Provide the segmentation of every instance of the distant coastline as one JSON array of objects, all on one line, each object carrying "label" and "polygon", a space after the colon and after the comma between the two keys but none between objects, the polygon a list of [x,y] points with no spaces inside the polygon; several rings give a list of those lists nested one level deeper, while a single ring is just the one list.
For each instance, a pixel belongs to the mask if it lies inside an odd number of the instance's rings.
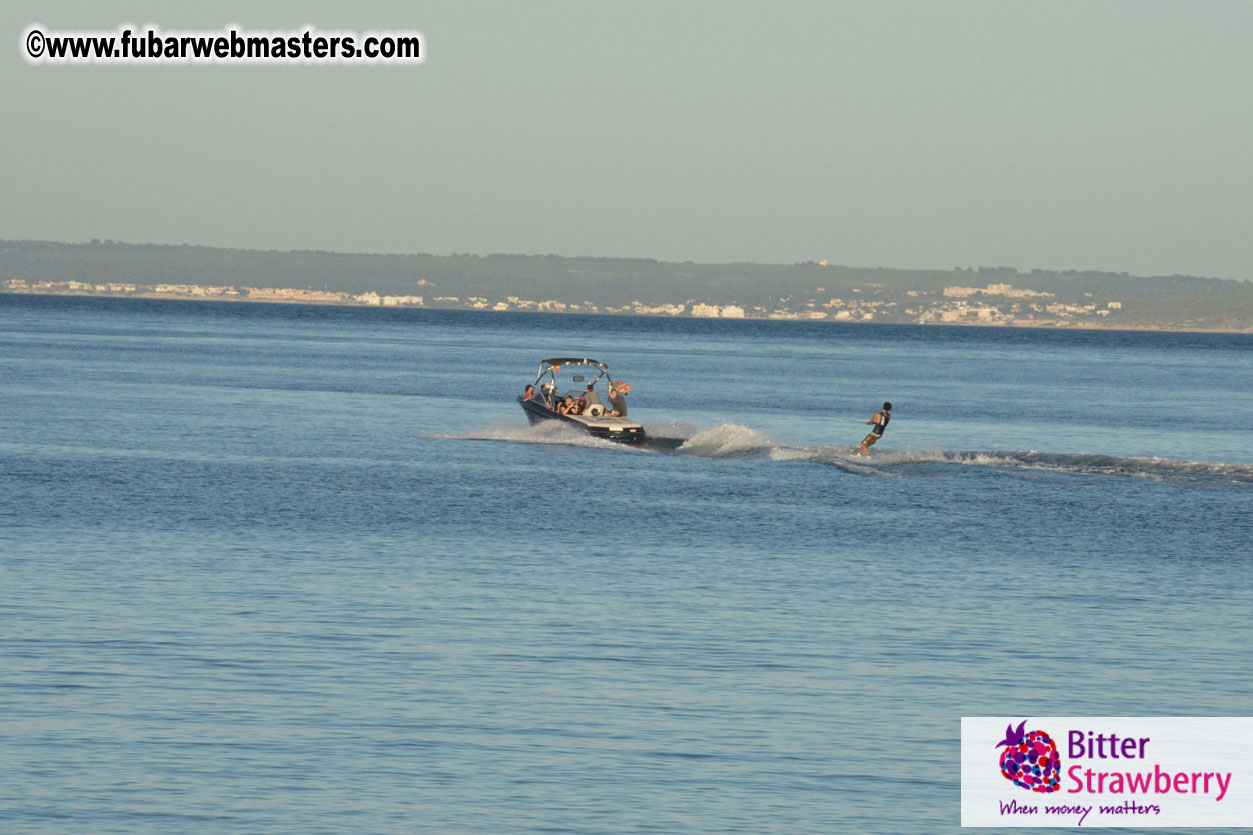
[{"label": "distant coastline", "polygon": [[0,241],[0,293],[349,306],[746,319],[1156,331],[1253,332],[1253,282],[1183,276],[1143,277],[1097,272],[1033,270],[1025,273],[1009,267],[958,268],[942,271],[842,267],[814,261],[791,265],[666,263],[653,260],[504,255],[348,255],[319,252],[278,252],[92,242],[86,244]]},{"label": "distant coastline", "polygon": [[[22,295],[87,298],[139,299],[258,305],[314,305],[332,307],[356,307],[363,308],[380,307],[366,302],[311,300],[297,298],[279,299],[255,299],[247,297],[213,297],[167,293],[141,292],[124,294],[83,291],[44,291],[0,289],[0,295]],[[1161,327],[1104,321],[1055,323],[1022,321],[1010,323],[994,323],[971,320],[926,322],[920,326],[953,327],[1025,328],[1178,333],[1253,333],[1253,328]],[[657,316],[662,314],[617,313],[589,311],[556,311],[512,310],[503,312],[524,313],[552,312],[596,316]],[[739,320],[764,319],[799,321],[823,321],[803,319],[799,317],[729,317]],[[405,305],[409,309],[444,310],[465,308]],[[832,323],[870,324],[874,321],[838,320],[828,319]],[[879,320],[877,324],[909,324],[885,320]],[[502,312],[489,309],[479,311],[489,314]],[[713,318],[688,315],[682,318]],[[401,309],[399,305],[386,309]]]}]

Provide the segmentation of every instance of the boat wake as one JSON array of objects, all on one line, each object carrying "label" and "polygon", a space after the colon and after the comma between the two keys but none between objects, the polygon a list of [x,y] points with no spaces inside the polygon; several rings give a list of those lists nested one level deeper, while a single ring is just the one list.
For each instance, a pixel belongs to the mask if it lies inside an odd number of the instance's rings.
[{"label": "boat wake", "polygon": [[579,427],[567,423],[551,420],[527,426],[520,426],[502,424],[461,434],[433,434],[427,437],[454,440],[475,440],[538,444],[551,444],[619,450],[632,449],[626,445],[594,437],[588,434]]},{"label": "boat wake", "polygon": [[792,445],[780,442],[753,428],[727,423],[707,429],[688,424],[673,423],[647,426],[650,442],[672,453],[707,458],[760,458],[778,461],[803,461],[835,467],[851,474],[878,476],[919,476],[951,474],[958,467],[1004,468],[1023,471],[1117,476],[1152,479],[1167,482],[1235,486],[1253,490],[1253,465],[1202,461],[1190,461],[1158,457],[1126,457],[1096,454],[1075,454],[1009,450],[971,451],[923,450],[873,450],[870,458],[860,455],[858,445]]},{"label": "boat wake", "polygon": [[874,450],[869,458],[858,454],[858,445],[791,445],[777,440],[756,429],[728,422],[707,428],[692,422],[671,421],[645,425],[648,443],[636,448],[594,438],[569,425],[549,421],[526,427],[500,426],[461,435],[437,435],[432,437],[594,447],[633,453],[667,454],[710,459],[738,459],[801,462],[830,466],[851,474],[884,477],[922,477],[951,475],[960,468],[999,468],[1024,472],[1132,477],[1169,482],[1253,490],[1253,465],[1150,457],[1125,457],[1095,454],[1075,454],[1009,450],[972,451],[926,450]]}]

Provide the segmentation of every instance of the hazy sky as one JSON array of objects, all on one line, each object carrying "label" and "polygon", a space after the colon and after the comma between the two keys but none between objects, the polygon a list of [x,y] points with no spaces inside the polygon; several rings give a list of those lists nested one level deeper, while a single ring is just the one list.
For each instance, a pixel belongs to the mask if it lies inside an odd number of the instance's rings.
[{"label": "hazy sky", "polygon": [[[1001,265],[1253,278],[1253,2],[944,2],[769,2],[416,2],[344,4],[327,2],[39,3],[9,0],[0,13],[6,46],[0,56],[0,238],[185,243],[268,249],[319,249],[358,252],[493,252],[650,257],[669,260],[790,262],[822,259],[855,266],[934,267]],[[124,22],[175,29],[218,29],[233,22],[247,29],[417,29],[425,35],[428,60],[421,66],[30,66],[21,59],[21,33],[33,22],[52,30],[113,29]]]}]

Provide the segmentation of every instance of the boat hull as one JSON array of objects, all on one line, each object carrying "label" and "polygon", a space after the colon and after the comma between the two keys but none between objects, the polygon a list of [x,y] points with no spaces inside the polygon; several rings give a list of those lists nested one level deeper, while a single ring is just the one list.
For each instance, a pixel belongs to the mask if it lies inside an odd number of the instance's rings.
[{"label": "boat hull", "polygon": [[542,421],[558,421],[576,426],[591,436],[619,443],[634,444],[644,443],[646,438],[644,428],[636,422],[617,418],[573,416],[564,415],[548,408],[541,398],[535,397],[529,399],[519,396],[517,399],[527,416],[529,423],[534,425]]}]

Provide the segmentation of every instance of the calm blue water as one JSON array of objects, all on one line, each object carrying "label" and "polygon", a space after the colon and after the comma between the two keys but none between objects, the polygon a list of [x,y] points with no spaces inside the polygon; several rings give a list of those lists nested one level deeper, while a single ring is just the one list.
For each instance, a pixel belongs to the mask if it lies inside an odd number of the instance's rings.
[{"label": "calm blue water", "polygon": [[[960,715],[1253,715],[1253,336],[1095,333],[491,314],[0,296],[0,830],[7,832],[666,832],[946,832],[958,830]],[[530,428],[513,399],[545,356],[596,356],[633,384],[631,411],[660,440],[656,451],[605,445],[553,426]],[[894,420],[869,463],[851,455],[882,400],[894,401]]]}]

